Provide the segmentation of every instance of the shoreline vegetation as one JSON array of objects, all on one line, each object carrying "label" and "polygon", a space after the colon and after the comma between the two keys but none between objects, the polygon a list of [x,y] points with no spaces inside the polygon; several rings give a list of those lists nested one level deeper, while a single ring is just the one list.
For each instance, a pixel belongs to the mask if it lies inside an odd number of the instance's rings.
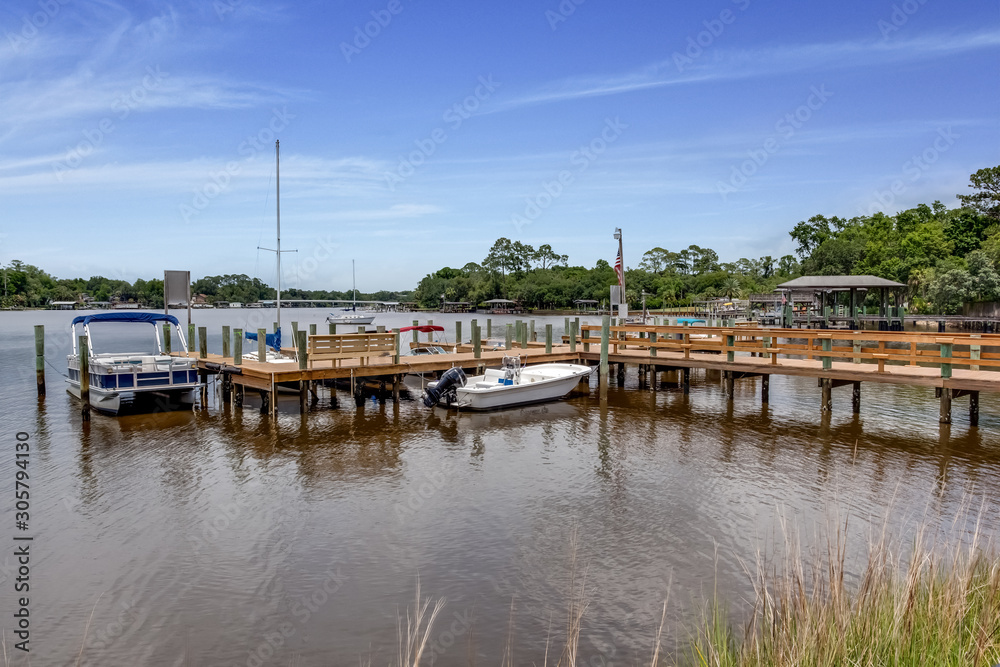
[{"label": "shoreline vegetation", "polygon": [[[981,169],[970,176],[971,195],[958,194],[961,206],[950,210],[937,201],[890,215],[868,210],[850,218],[816,216],[796,224],[789,234],[796,245],[795,256],[744,258],[724,263],[712,248],[691,245],[677,251],[657,246],[643,253],[637,266],[625,269],[626,295],[630,308],[640,308],[644,298],[649,309],[691,306],[692,302],[725,297],[731,299],[772,292],[776,285],[802,275],[873,275],[907,284],[909,311],[915,314],[955,314],[969,301],[1000,301],[1000,170],[1000,166]],[[608,300],[608,286],[618,282],[613,266],[602,258],[591,268],[569,265],[569,259],[545,243],[537,248],[517,240],[499,238],[480,262],[468,262],[460,268],[445,267],[425,276],[413,290],[357,293],[360,300],[410,302],[422,309],[438,308],[442,300],[478,304],[497,297],[517,300],[523,308],[556,311],[571,308],[575,299]],[[123,301],[154,309],[163,307],[163,280],[140,278],[133,283],[102,277],[59,279],[34,266],[16,260],[1,268],[4,282],[0,308],[42,307],[52,301],[78,301],[83,293],[97,302]],[[192,283],[192,295],[202,295],[208,304],[217,301],[248,303],[275,298],[275,290],[257,278],[236,274],[202,277]],[[294,289],[282,289],[282,299],[348,300],[352,292]]]},{"label": "shoreline vegetation", "polygon": [[[787,537],[775,563],[760,552],[744,569],[754,590],[749,613],[738,619],[718,593],[704,606],[699,618],[675,630],[679,646],[670,652],[663,644],[669,597],[664,601],[660,618],[651,620],[649,662],[625,663],[658,667],[928,667],[992,667],[1000,663],[1000,553],[994,540],[984,534],[980,518],[971,534],[962,539],[945,540],[921,526],[909,544],[891,539],[886,528],[869,538],[866,558],[856,570],[847,559],[846,522],[819,539],[821,545],[806,555],[796,541]],[[399,648],[391,667],[418,667],[436,657],[434,620],[446,607],[446,601],[421,597],[418,580],[415,603],[398,622]],[[600,655],[582,656],[581,645],[589,602],[583,583],[573,583],[562,636],[555,639],[549,629],[543,666],[612,665]],[[498,662],[505,667],[520,664],[510,627]],[[452,650],[463,651],[457,641]],[[368,667],[382,664],[367,660]]]}]

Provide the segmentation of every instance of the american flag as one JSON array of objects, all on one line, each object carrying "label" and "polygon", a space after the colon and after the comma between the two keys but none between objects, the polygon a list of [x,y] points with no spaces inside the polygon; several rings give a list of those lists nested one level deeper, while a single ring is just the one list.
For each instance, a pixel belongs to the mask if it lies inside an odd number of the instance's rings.
[{"label": "american flag", "polygon": [[614,269],[618,279],[619,286],[622,287],[624,282],[623,277],[623,273],[622,258],[621,249],[619,249],[614,266]]}]

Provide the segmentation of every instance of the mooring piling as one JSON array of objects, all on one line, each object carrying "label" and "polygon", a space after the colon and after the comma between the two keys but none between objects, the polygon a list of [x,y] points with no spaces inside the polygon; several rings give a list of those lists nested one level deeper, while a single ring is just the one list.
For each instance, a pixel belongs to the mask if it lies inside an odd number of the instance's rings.
[{"label": "mooring piling", "polygon": [[89,422],[91,409],[90,400],[89,354],[88,340],[88,336],[84,335],[78,338],[79,351],[80,381],[80,395],[82,403],[82,409],[81,414],[83,422]]},{"label": "mooring piling", "polygon": [[226,325],[222,327],[222,356],[226,358],[230,357],[231,347],[231,331],[230,326]]},{"label": "mooring piling", "polygon": [[258,357],[258,361],[262,363],[266,362],[266,329],[258,329],[257,349]]},{"label": "mooring piling", "polygon": [[35,325],[34,329],[35,339],[36,363],[36,374],[37,396],[45,396],[46,392],[45,378],[44,341],[44,325]]},{"label": "mooring piling", "polygon": [[243,333],[243,329],[235,329],[234,334],[234,341],[233,339],[234,346],[233,357],[234,365],[238,366],[242,365],[242,353]]}]

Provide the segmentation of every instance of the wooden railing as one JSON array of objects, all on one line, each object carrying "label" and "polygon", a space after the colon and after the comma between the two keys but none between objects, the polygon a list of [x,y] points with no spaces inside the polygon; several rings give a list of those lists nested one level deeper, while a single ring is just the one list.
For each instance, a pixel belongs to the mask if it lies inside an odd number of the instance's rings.
[{"label": "wooden railing", "polygon": [[[941,368],[943,376],[949,377],[953,366],[967,367],[973,370],[993,370],[1000,367],[1000,334],[967,334],[945,335],[934,333],[788,329],[770,328],[733,328],[625,325],[609,327],[609,347],[614,354],[621,349],[648,349],[653,357],[660,351],[681,353],[688,360],[692,353],[726,354],[731,362],[737,353],[770,358],[771,364],[777,364],[779,357],[821,360],[824,368],[830,368],[833,360],[876,363],[882,373],[886,364],[933,365]],[[584,345],[584,352],[601,343],[602,326],[583,325],[578,343]]]},{"label": "wooden railing", "polygon": [[314,362],[332,360],[334,367],[338,366],[343,359],[361,359],[363,363],[368,363],[368,359],[373,356],[385,356],[385,352],[394,356],[397,349],[397,333],[367,333],[363,334],[308,335],[308,357],[309,367],[312,368]]}]

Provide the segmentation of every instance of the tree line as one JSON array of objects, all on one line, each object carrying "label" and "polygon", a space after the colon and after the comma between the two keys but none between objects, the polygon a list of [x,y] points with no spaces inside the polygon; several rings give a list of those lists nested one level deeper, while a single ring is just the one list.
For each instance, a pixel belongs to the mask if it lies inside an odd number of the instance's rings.
[{"label": "tree line", "polygon": [[[796,245],[795,255],[742,258],[734,262],[721,262],[715,250],[695,245],[675,250],[657,246],[644,252],[638,265],[624,270],[629,306],[637,309],[644,299],[649,308],[686,306],[695,301],[717,298],[749,298],[752,294],[771,293],[778,284],[801,275],[874,275],[906,284],[910,312],[952,314],[960,311],[964,303],[975,301],[1000,301],[1000,166],[983,168],[970,176],[971,194],[959,194],[960,207],[949,209],[937,201],[890,215],[882,213],[846,218],[817,215],[796,224],[789,233]],[[480,262],[470,262],[459,268],[445,267],[424,277],[413,291],[358,292],[358,300],[412,301],[425,308],[439,307],[442,300],[478,304],[493,298],[513,299],[530,309],[572,308],[574,300],[606,301],[617,278],[611,265],[602,258],[593,267],[569,266],[569,258],[546,244],[537,248],[519,241],[500,237]],[[124,301],[155,309],[163,306],[163,281],[156,279],[130,282],[97,276],[89,279],[57,279],[35,267],[16,260],[2,269],[4,285],[0,304],[4,307],[41,307],[52,301],[76,301],[83,293],[98,301]],[[205,295],[207,300],[248,303],[275,298],[275,290],[256,278],[241,275],[206,276],[192,282],[192,293]],[[350,291],[283,289],[282,299],[349,300]]]}]

